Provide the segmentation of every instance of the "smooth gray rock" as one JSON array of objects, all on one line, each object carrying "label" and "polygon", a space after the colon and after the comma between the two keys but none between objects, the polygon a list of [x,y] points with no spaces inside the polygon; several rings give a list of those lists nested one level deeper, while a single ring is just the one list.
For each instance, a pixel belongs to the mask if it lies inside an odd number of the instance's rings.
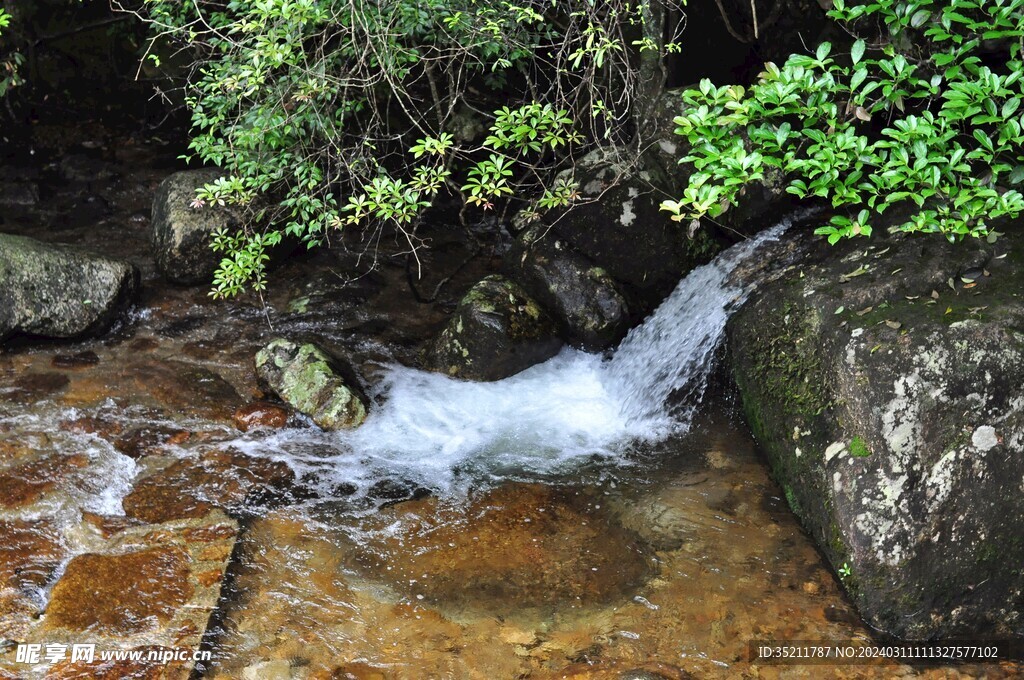
[{"label": "smooth gray rock", "polygon": [[216,206],[193,207],[198,188],[219,178],[224,173],[216,168],[178,172],[166,178],[159,186],[154,197],[151,225],[155,260],[158,270],[169,281],[185,285],[210,284],[221,258],[210,249],[211,235],[222,227],[234,232],[241,224],[238,213],[232,209]]},{"label": "smooth gray rock", "polygon": [[84,252],[68,246],[47,244],[24,236],[0,234],[0,341],[17,333],[54,338],[69,338],[103,332],[117,319],[133,298],[139,287],[139,270],[130,263]]}]

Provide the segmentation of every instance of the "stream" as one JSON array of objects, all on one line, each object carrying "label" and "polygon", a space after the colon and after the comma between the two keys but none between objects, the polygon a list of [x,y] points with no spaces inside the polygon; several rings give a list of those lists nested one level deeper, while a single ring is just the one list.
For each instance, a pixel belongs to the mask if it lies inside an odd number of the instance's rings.
[{"label": "stream", "polygon": [[[0,352],[0,546],[0,597],[0,639],[10,641],[97,640],[111,648],[192,646],[211,652],[192,676],[219,678],[771,678],[1012,677],[1013,667],[789,666],[750,663],[747,644],[756,640],[866,640],[872,638],[774,485],[728,389],[718,388],[713,372],[726,321],[748,292],[729,275],[786,227],[781,224],[691,273],[651,318],[632,332],[610,358],[570,350],[502,382],[466,383],[407,367],[465,289],[497,262],[486,253],[459,270],[471,245],[455,228],[433,226],[425,271],[436,280],[456,271],[437,303],[416,304],[408,291],[401,243],[379,243],[377,270],[366,272],[367,246],[354,237],[330,250],[290,260],[274,273],[267,298],[212,302],[205,288],[176,288],[158,278],[148,252],[148,205],[156,184],[176,167],[172,144],[125,138],[112,130],[83,128],[78,138],[4,160],[39,187],[39,202],[5,213],[1,230],[75,244],[134,261],[143,272],[144,294],[128,319],[106,337],[75,343],[13,344]],[[236,408],[259,397],[251,358],[271,337],[311,337],[348,356],[372,385],[372,415],[354,433],[324,433],[294,414],[284,428],[239,432],[231,420]],[[138,561],[139,580],[121,566],[112,570],[120,610],[139,613],[131,622],[82,629],[74,607],[95,608],[95,592],[75,587],[83,557],[95,553],[113,561],[140,550],[163,561]],[[18,664],[13,642],[0,646],[0,677],[102,677],[73,664]],[[73,182],[57,160],[70,152],[98,178]],[[104,677],[151,677],[113,665]]]}]

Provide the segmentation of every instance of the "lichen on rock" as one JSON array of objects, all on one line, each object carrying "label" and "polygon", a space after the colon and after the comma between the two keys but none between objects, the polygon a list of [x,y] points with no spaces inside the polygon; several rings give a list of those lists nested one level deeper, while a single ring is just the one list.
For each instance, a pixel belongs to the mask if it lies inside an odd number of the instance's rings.
[{"label": "lichen on rock", "polygon": [[312,343],[300,344],[280,337],[272,341],[257,353],[255,359],[256,373],[262,387],[278,396],[296,410],[308,416],[321,428],[329,430],[356,428],[365,421],[368,411],[367,400],[353,371],[340,360]]},{"label": "lichen on rock", "polygon": [[[763,286],[729,324],[730,358],[745,413],[790,504],[835,567],[852,596],[869,624],[903,638],[953,637],[957,635],[1021,633],[1024,577],[1017,566],[1024,558],[1018,523],[1024,509],[1020,487],[1024,471],[1019,444],[1024,433],[1024,313],[1014,292],[1024,289],[1024,271],[1010,260],[994,257],[993,249],[925,237],[884,236],[873,240],[844,242],[833,248],[815,242],[804,246],[804,256],[788,275]],[[1024,247],[1015,231],[997,242],[1000,253]],[[961,275],[981,264],[986,275],[968,283]],[[810,240],[800,232],[789,238]]]}]

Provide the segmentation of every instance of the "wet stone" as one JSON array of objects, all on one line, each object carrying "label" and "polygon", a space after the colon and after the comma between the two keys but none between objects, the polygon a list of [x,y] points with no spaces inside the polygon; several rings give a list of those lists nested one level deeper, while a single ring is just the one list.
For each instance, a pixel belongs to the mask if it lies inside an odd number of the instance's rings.
[{"label": "wet stone", "polygon": [[160,342],[153,338],[139,338],[132,341],[129,346],[129,349],[138,352],[149,352],[159,347]]},{"label": "wet stone", "polygon": [[554,673],[539,675],[538,680],[689,680],[695,676],[679,667],[663,663],[652,662],[631,667],[627,664],[621,663],[577,663],[562,669]]},{"label": "wet stone", "polygon": [[97,632],[116,635],[139,633],[169,620],[175,611],[192,597],[194,590],[188,580],[190,557],[179,547],[158,547],[120,555],[83,554],[73,559],[54,588],[46,613],[47,625],[71,630]]},{"label": "wet stone", "polygon": [[309,416],[319,427],[328,430],[356,428],[364,422],[367,416],[368,403],[360,382],[348,362],[311,343],[300,344],[285,338],[276,338],[269,343],[256,354],[254,364],[257,377],[262,389],[279,397],[298,411]]},{"label": "wet stone", "polygon": [[651,575],[648,551],[635,534],[626,530],[582,495],[543,485],[509,484],[483,494],[462,510],[447,509],[435,497],[405,502],[383,511],[374,521],[398,529],[373,535],[355,550],[358,567],[411,596],[439,606],[491,611],[536,607],[561,610],[625,599]]},{"label": "wet stone", "polygon": [[189,440],[192,434],[188,431],[176,428],[160,426],[144,426],[131,430],[113,442],[114,448],[123,454],[134,459],[164,452],[165,447],[179,445]]},{"label": "wet stone", "polygon": [[41,587],[47,583],[58,567],[64,552],[59,535],[54,524],[47,520],[0,520],[0,591],[10,588],[19,591]]},{"label": "wet stone", "polygon": [[278,429],[286,426],[289,418],[289,411],[282,406],[263,401],[255,401],[240,407],[234,413],[233,420],[235,427],[241,431],[245,432],[251,429],[267,428],[272,429]]},{"label": "wet stone", "polygon": [[58,487],[65,478],[88,465],[88,458],[83,454],[64,455],[60,454],[52,454],[36,460],[16,466],[0,472],[0,507],[9,508],[18,508],[33,504],[52,490]]},{"label": "wet stone", "polygon": [[13,382],[13,388],[5,392],[0,392],[0,396],[13,401],[23,401],[32,402],[39,401],[62,391],[69,385],[70,381],[68,377],[61,373],[47,372],[45,373],[27,373],[16,378]]},{"label": "wet stone", "polygon": [[142,653],[143,658],[136,660],[120,660],[98,661],[90,663],[81,661],[73,662],[66,660],[55,665],[47,674],[46,680],[167,680],[188,678],[190,673],[189,665],[180,661],[171,661],[166,664],[157,659],[149,660],[148,655],[151,650],[158,654],[164,652],[172,652],[172,648],[146,646],[133,649]]},{"label": "wet stone", "polygon": [[35,183],[27,182],[21,182],[9,183],[0,181],[0,208],[22,208],[36,205],[39,201],[38,188]]},{"label": "wet stone", "polygon": [[86,511],[82,513],[82,518],[84,522],[95,530],[98,534],[104,538],[109,538],[127,529],[141,525],[142,522],[121,516],[109,516]]},{"label": "wet stone", "polygon": [[80,417],[60,422],[59,428],[64,431],[76,434],[93,434],[105,439],[111,438],[121,434],[124,426],[108,418],[100,416],[80,416]]},{"label": "wet stone", "polygon": [[[238,524],[217,510],[201,518],[128,528],[106,541],[91,540],[92,551],[72,558],[52,590],[43,617],[30,619],[18,629],[17,641],[32,644],[72,644],[84,642],[95,643],[97,650],[142,650],[142,660],[112,662],[99,659],[72,663],[69,658],[47,669],[45,678],[153,678],[185,680],[193,670],[191,662],[151,663],[147,652],[177,650],[190,654],[198,648],[220,596],[221,584],[238,532]],[[16,664],[14,648],[0,647],[0,674],[9,669],[21,675],[25,665]]]},{"label": "wet stone", "polygon": [[55,368],[66,369],[74,369],[94,366],[99,363],[99,356],[94,352],[90,350],[72,354],[56,354],[51,361],[51,365]]},{"label": "wet stone", "polygon": [[182,415],[222,420],[229,420],[241,399],[233,387],[219,375],[204,367],[177,361],[167,361],[137,365],[132,370],[132,375],[138,387],[152,395],[163,407]]},{"label": "wet stone", "polygon": [[122,500],[126,516],[148,522],[159,522],[174,519],[200,517],[214,507],[225,508],[232,512],[243,511],[248,505],[275,498],[285,493],[294,480],[294,475],[286,464],[248,456],[234,451],[209,451],[198,459],[183,459],[139,481],[131,493]]}]

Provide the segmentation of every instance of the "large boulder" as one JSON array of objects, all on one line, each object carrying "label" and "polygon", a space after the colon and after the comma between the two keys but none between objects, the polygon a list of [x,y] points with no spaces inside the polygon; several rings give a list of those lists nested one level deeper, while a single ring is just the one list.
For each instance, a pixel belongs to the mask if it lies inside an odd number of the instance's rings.
[{"label": "large boulder", "polygon": [[481,280],[467,293],[447,324],[433,340],[426,352],[426,363],[431,369],[456,377],[470,380],[493,381],[510,376],[554,356],[562,345],[554,321],[519,285],[501,276],[494,275]]},{"label": "large boulder", "polygon": [[506,256],[506,263],[512,277],[553,315],[563,336],[571,344],[589,351],[601,351],[618,343],[629,329],[631,320],[629,307],[618,285],[606,271],[544,230],[534,227],[521,234]]},{"label": "large boulder", "polygon": [[867,622],[885,632],[908,639],[1024,633],[1024,536],[1019,528],[1024,508],[1024,314],[1019,295],[1024,288],[1024,238],[1016,224],[993,247],[975,240],[951,245],[939,236],[885,237],[847,241],[832,247],[803,231],[790,236],[805,243],[802,261],[779,279],[762,287],[728,324],[731,362],[745,413],[790,504],[833,565]]},{"label": "large boulder", "polygon": [[272,341],[257,353],[255,359],[256,374],[262,388],[276,395],[298,411],[308,416],[320,427],[326,430],[350,429],[360,426],[366,419],[368,407],[367,400],[351,367],[314,344],[301,344],[281,338]]},{"label": "large boulder", "polygon": [[0,234],[0,341],[16,333],[57,338],[69,338],[106,331],[124,310],[139,288],[139,271],[131,263],[95,255],[66,246],[46,244],[24,236]]},{"label": "large boulder", "polygon": [[168,281],[186,285],[192,285],[211,282],[219,262],[219,256],[210,249],[212,233],[221,228],[233,231],[241,225],[240,215],[236,211],[226,207],[205,205],[200,207],[195,202],[197,189],[223,175],[219,169],[202,169],[178,172],[168,177],[159,185],[154,198],[151,224],[155,259],[158,270]]}]

